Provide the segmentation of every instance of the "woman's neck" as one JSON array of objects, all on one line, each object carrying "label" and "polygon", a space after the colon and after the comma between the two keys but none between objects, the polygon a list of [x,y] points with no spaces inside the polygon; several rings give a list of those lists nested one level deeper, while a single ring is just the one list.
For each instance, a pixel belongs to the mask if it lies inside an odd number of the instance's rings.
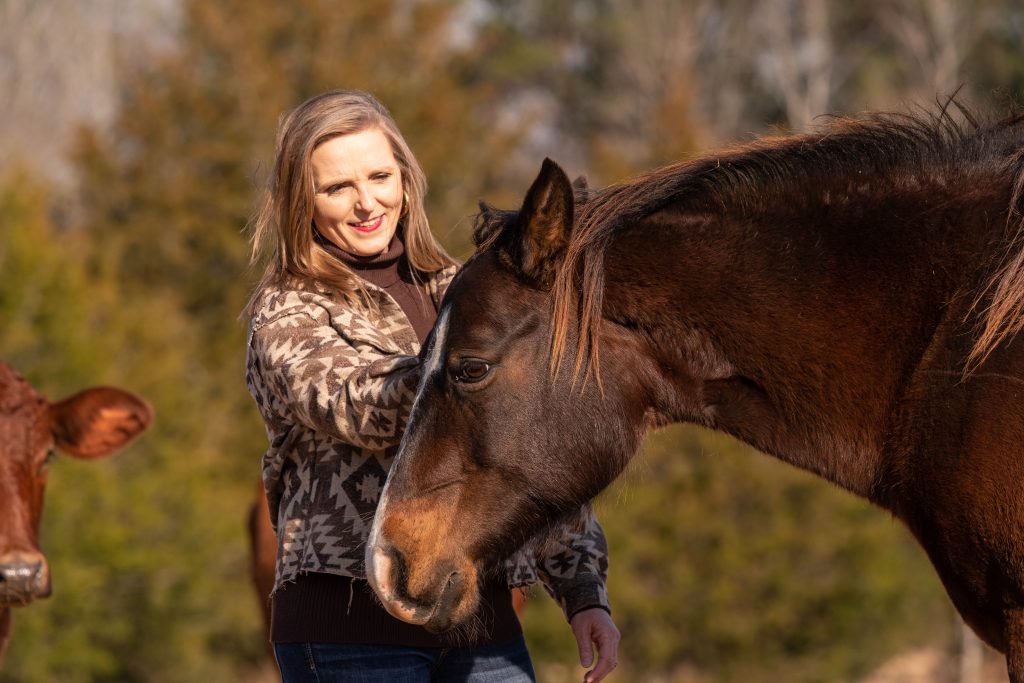
[{"label": "woman's neck", "polygon": [[352,268],[358,271],[389,268],[398,263],[405,252],[404,244],[397,232],[392,238],[386,250],[378,254],[368,255],[357,255],[339,247],[325,238],[320,238],[320,243],[326,251]]}]

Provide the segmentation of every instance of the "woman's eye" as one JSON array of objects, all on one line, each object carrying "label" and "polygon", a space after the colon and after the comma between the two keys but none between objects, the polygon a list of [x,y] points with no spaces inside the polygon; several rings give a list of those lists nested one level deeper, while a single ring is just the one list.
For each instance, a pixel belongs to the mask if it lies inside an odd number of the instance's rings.
[{"label": "woman's eye", "polygon": [[460,363],[454,376],[455,381],[459,382],[468,383],[478,382],[486,377],[491,369],[491,365],[485,361],[477,359],[464,359]]}]

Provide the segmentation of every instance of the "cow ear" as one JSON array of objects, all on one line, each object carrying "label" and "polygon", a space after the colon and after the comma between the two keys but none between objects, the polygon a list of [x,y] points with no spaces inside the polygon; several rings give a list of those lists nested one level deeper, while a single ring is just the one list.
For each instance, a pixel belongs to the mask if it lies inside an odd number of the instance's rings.
[{"label": "cow ear", "polygon": [[553,161],[545,159],[537,177],[527,193],[519,214],[517,235],[509,243],[509,256],[514,267],[525,276],[543,288],[550,287],[555,273],[563,258],[570,239],[574,215],[574,204],[573,189],[565,172]]},{"label": "cow ear", "polygon": [[103,458],[121,449],[149,427],[153,419],[153,410],[146,401],[131,393],[111,387],[95,387],[81,392],[51,405],[50,412],[51,427],[57,448],[73,457],[87,459]]}]

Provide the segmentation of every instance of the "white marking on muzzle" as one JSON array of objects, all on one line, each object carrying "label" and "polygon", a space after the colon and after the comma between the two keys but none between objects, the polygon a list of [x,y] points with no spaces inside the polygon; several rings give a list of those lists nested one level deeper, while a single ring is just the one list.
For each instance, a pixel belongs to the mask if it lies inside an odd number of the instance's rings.
[{"label": "white marking on muzzle", "polygon": [[396,589],[391,579],[394,575],[392,568],[392,559],[378,546],[367,558],[367,575],[371,585],[380,597],[384,607],[394,617],[409,623],[422,623],[423,619],[416,620],[416,610],[405,607],[397,597]]},{"label": "white marking on muzzle", "polygon": [[[381,527],[388,505],[391,477],[389,476],[381,493],[366,547],[364,559],[367,578],[371,586],[379,596],[386,609],[394,616],[405,621],[413,622],[413,612],[402,607],[396,596],[396,588],[392,581],[392,560],[382,549]],[[449,322],[449,307],[444,307],[439,314],[434,330],[431,347],[428,352],[414,402],[410,412],[409,423],[413,422],[419,410],[420,401],[425,383],[437,373],[444,371],[443,353]],[[402,443],[391,466],[393,470],[398,464],[406,447],[406,440],[403,435]]]}]

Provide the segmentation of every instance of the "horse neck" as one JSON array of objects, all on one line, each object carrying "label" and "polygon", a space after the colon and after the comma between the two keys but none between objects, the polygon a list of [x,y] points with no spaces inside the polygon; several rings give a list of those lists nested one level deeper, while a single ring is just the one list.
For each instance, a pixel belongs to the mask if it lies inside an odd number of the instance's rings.
[{"label": "horse neck", "polygon": [[889,206],[869,214],[818,212],[811,219],[780,213],[741,220],[724,214],[690,214],[670,207],[620,231],[607,252],[604,316],[641,331],[663,375],[658,392],[674,396],[668,419],[694,422],[730,433],[760,449],[819,475],[870,499],[883,465],[882,445],[905,380],[923,354],[954,285],[953,266],[947,253],[956,232],[950,229],[940,234],[919,223],[913,230],[877,222]]}]

